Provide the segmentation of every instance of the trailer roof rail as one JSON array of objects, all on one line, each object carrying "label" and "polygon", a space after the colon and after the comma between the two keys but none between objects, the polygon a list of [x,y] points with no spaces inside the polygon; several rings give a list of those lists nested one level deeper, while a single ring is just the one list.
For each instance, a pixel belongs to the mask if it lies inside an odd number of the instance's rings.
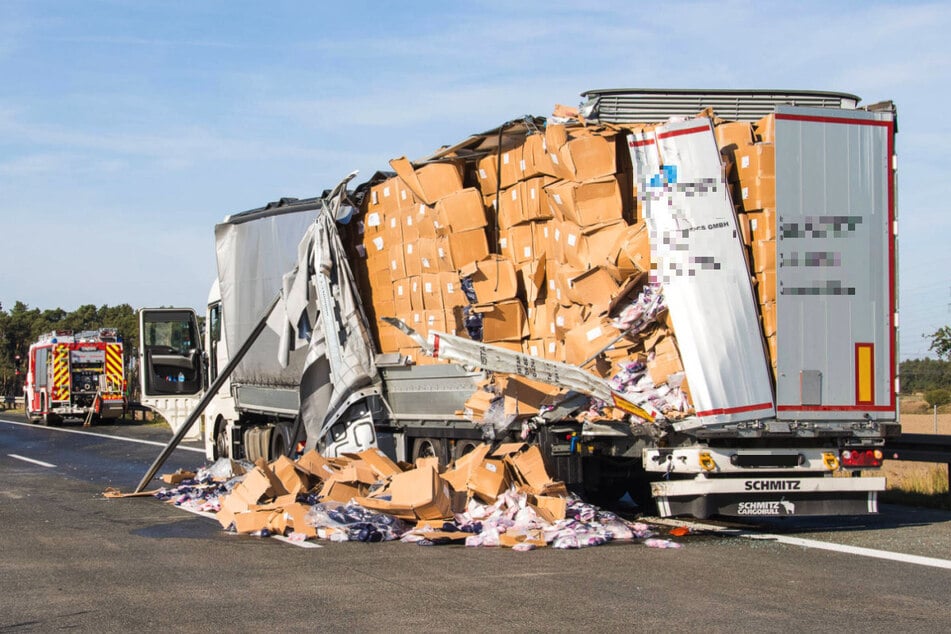
[{"label": "trailer roof rail", "polygon": [[861,100],[858,96],[848,93],[798,90],[724,89],[666,89],[631,88],[627,89],[601,89],[584,91],[581,95],[585,100],[580,109],[586,120],[597,123],[653,123],[666,120],[674,116],[692,116],[710,106],[718,116],[739,121],[755,121],[773,112],[780,105],[826,108],[855,109]]}]

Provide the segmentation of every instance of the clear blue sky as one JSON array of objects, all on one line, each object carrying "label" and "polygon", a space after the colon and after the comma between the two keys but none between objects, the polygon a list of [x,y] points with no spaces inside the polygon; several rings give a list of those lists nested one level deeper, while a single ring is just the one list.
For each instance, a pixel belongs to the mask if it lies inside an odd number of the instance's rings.
[{"label": "clear blue sky", "polygon": [[951,9],[946,2],[541,2],[294,2],[99,0],[68,1],[0,0],[0,301],[8,310],[17,299],[32,307],[73,309],[82,304],[180,305],[203,308],[214,271],[213,225],[226,215],[286,196],[314,196],[354,168],[367,177],[397,155],[415,158],[521,114],[548,115],[556,102],[577,105],[582,90],[611,87],[696,87],[817,89],[855,93],[866,103],[892,98],[899,108],[901,358],[925,356],[928,342],[921,336],[951,322],[951,172],[951,99]]}]

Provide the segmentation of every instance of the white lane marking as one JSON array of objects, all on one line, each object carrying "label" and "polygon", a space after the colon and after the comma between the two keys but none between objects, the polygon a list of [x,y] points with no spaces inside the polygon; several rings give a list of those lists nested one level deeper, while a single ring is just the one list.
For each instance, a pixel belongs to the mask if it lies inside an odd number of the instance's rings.
[{"label": "white lane marking", "polygon": [[951,560],[946,560],[867,548],[781,535],[763,534],[747,534],[741,536],[751,539],[777,541],[787,544],[810,548],[827,550],[888,560],[947,569],[951,569]]},{"label": "white lane marking", "polygon": [[[40,426],[23,422],[0,419],[0,422],[9,424],[22,426],[38,430],[44,430],[94,436],[98,438],[112,439],[122,441],[156,446],[160,447],[164,447],[168,444],[156,441],[152,441],[140,439],[128,438],[99,433],[54,427]],[[181,450],[204,453],[204,449],[179,445],[176,449]]]},{"label": "white lane marking", "polygon": [[646,522],[674,526],[685,526],[693,530],[704,530],[754,540],[771,541],[808,548],[826,550],[862,556],[946,569],[951,569],[951,560],[942,559],[899,553],[822,541],[775,534],[749,532],[744,530],[705,524],[697,522],[672,520],[667,518],[644,518]]},{"label": "white lane marking", "polygon": [[22,456],[15,454],[6,454],[10,457],[21,460],[26,462],[45,467],[50,468],[55,468],[56,465],[41,461]]},{"label": "white lane marking", "polygon": [[[281,535],[272,534],[270,537],[279,541],[295,546],[303,548],[321,548],[324,546],[311,541],[295,541]],[[195,510],[180,506],[175,507],[177,508],[205,518],[211,519],[217,522],[217,518],[215,514],[210,512]]]}]

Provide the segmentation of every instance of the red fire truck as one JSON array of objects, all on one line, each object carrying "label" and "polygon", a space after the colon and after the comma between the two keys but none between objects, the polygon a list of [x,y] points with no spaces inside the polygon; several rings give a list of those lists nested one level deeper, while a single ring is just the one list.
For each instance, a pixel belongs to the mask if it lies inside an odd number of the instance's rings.
[{"label": "red fire truck", "polygon": [[43,335],[29,348],[28,367],[24,389],[27,413],[32,421],[53,424],[64,418],[85,418],[88,423],[95,417],[103,419],[119,418],[125,410],[125,386],[122,341],[115,329],[104,328],[76,333],[70,330],[59,330]]}]

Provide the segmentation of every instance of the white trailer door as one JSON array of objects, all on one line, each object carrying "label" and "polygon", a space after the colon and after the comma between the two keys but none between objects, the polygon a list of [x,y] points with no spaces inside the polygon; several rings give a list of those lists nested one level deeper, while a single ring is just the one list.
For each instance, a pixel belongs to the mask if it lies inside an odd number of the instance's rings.
[{"label": "white trailer door", "polygon": [[892,113],[785,107],[778,107],[776,114],[775,145],[776,162],[777,334],[777,408],[781,418],[789,420],[895,420],[895,226],[893,156],[894,123]]},{"label": "white trailer door", "polygon": [[660,283],[668,306],[697,417],[679,426],[683,428],[767,418],[775,414],[772,387],[754,295],[735,213],[725,180],[711,122],[704,117],[660,126],[649,132],[634,134],[629,140],[638,191],[650,231],[653,281]]}]

